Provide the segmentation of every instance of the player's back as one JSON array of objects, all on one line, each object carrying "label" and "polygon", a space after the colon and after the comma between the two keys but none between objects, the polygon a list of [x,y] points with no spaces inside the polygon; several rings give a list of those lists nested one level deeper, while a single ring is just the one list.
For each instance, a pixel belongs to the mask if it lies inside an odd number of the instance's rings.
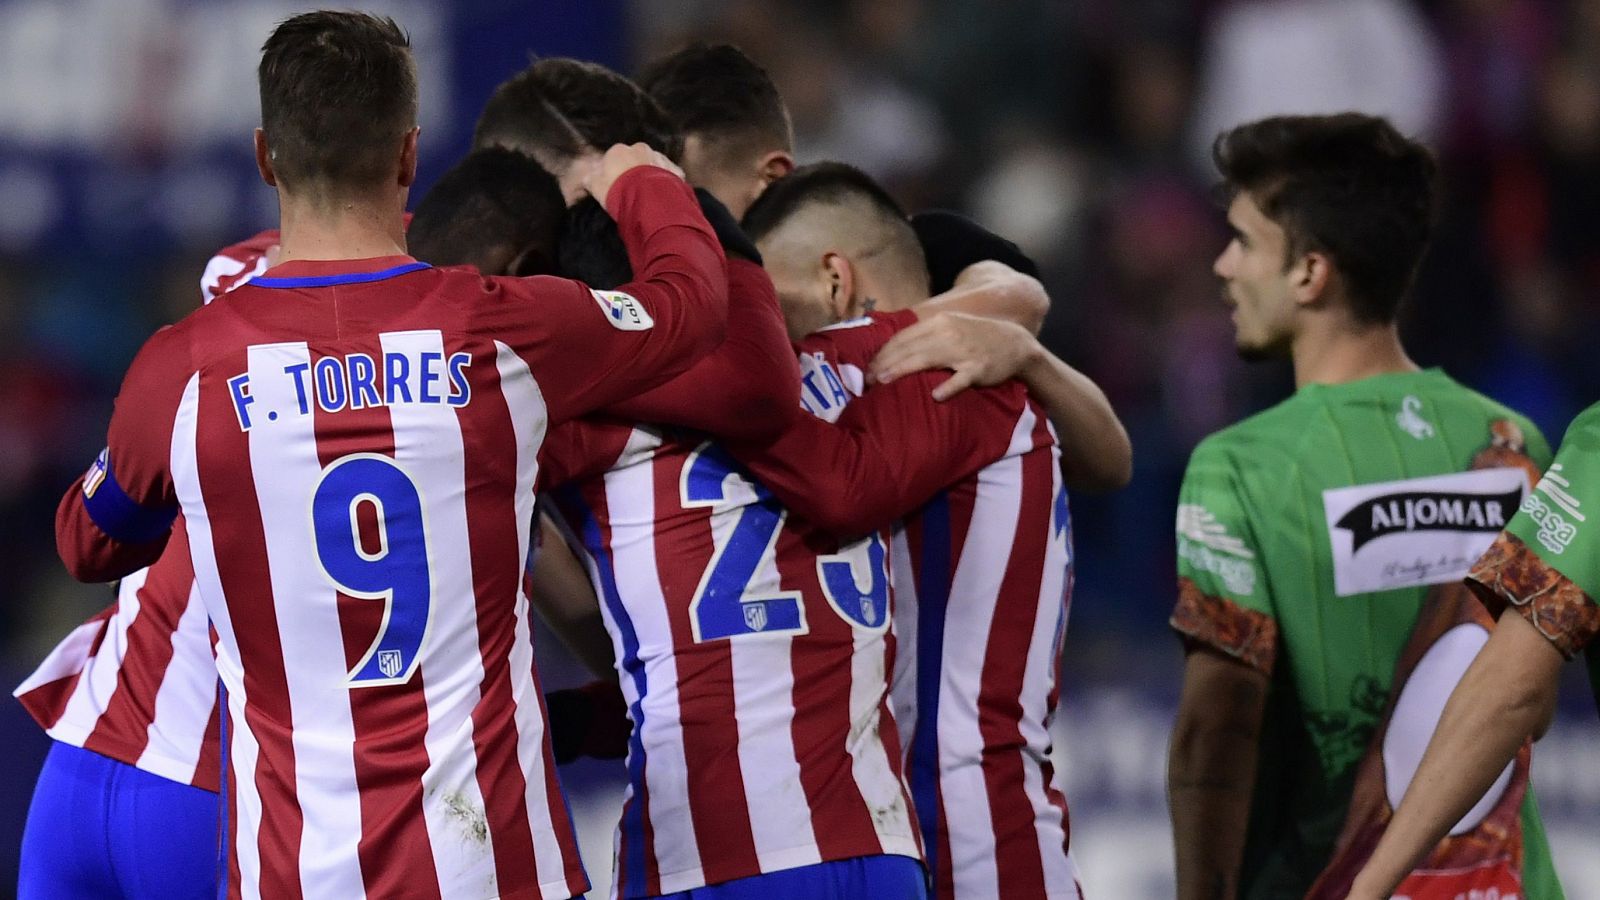
[{"label": "player's back", "polygon": [[[987,389],[990,402],[975,407],[985,418],[967,424],[993,433],[982,468],[951,483],[893,527],[891,576],[895,599],[896,661],[893,679],[894,708],[936,897],[1018,897],[1077,896],[1077,871],[1067,852],[1068,825],[1065,799],[1052,779],[1049,727],[1057,700],[1056,670],[1065,630],[1071,574],[1070,519],[1060,468],[1060,450],[1051,426],[1019,382]],[[855,320],[817,332],[800,342],[807,408],[823,419],[837,419],[852,399],[868,392],[863,373],[888,336],[911,319],[892,313]],[[931,439],[907,432],[891,436],[900,442]]]},{"label": "player's back", "polygon": [[1528,420],[1434,370],[1376,376],[1351,383],[1302,387],[1291,399],[1202,441],[1191,461],[1178,511],[1180,599],[1172,624],[1181,632],[1273,675],[1244,876],[1251,896],[1275,896],[1271,884],[1302,894],[1329,858],[1348,809],[1356,768],[1385,712],[1395,671],[1432,585],[1454,584],[1514,512],[1535,471],[1548,461],[1549,447]]},{"label": "player's back", "polygon": [[520,574],[527,549],[537,446],[548,411],[527,361],[495,336],[516,334],[515,320],[539,313],[469,272],[441,270],[398,257],[389,261],[285,264],[176,325],[164,347],[189,354],[192,370],[173,428],[173,482],[187,518],[198,588],[219,634],[218,668],[229,691],[237,824],[235,889],[275,896],[302,886],[324,896],[511,893],[539,883],[547,895],[569,896],[585,883],[543,737]]},{"label": "player's back", "polygon": [[[634,729],[628,759],[630,786],[619,828],[617,880],[621,897],[655,895],[826,861],[885,854],[919,857],[887,696],[887,674],[893,652],[885,539],[879,533],[844,545],[796,521],[719,447],[694,435],[620,423],[578,422],[583,458],[601,453],[614,462],[604,474],[578,479],[557,490],[558,508],[585,552],[613,639]],[[561,455],[574,426],[553,431],[548,451]]]}]

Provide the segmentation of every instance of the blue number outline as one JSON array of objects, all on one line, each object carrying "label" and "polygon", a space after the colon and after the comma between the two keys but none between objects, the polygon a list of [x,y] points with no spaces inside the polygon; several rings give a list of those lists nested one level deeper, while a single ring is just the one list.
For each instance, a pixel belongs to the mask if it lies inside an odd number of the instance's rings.
[{"label": "blue number outline", "polygon": [[[891,622],[889,570],[888,553],[881,535],[875,533],[840,548],[839,553],[817,557],[817,574],[824,595],[837,614],[857,630],[881,634],[889,629]],[[874,617],[880,620],[875,624],[866,620],[866,614],[858,616],[846,610],[844,603],[846,593],[858,610],[863,601],[875,602]],[[865,592],[860,588],[859,555],[864,549],[867,557],[865,562],[870,574],[870,582]]]},{"label": "blue number outline", "polygon": [[[325,467],[312,491],[308,509],[315,562],[324,579],[336,590],[352,597],[384,601],[384,614],[371,644],[346,676],[345,686],[351,689],[405,684],[410,681],[419,665],[433,622],[436,591],[431,554],[433,543],[429,534],[425,503],[420,485],[394,458],[382,454],[363,452],[344,456]],[[375,677],[371,674],[363,674],[386,642],[394,616],[393,587],[380,591],[360,590],[339,580],[327,569],[322,550],[322,536],[317,519],[317,504],[327,480],[347,465],[362,460],[376,461],[392,469],[406,481],[415,493],[419,514],[422,543],[422,564],[426,572],[428,593],[425,615],[411,657],[397,675]],[[388,557],[391,549],[384,501],[373,492],[362,490],[351,494],[345,508],[351,528],[351,544],[358,558],[365,562],[376,562]],[[381,549],[378,554],[369,556],[361,545],[355,517],[356,506],[364,500],[371,500],[376,506]]]},{"label": "blue number outline", "polygon": [[[690,601],[688,612],[694,642],[765,635],[801,635],[810,632],[802,592],[778,590],[767,596],[751,597],[748,585],[755,572],[772,556],[788,516],[787,510],[758,482],[743,475],[718,447],[706,440],[689,455],[680,471],[680,500],[683,508],[709,508],[713,510],[731,505],[738,507],[739,515],[724,540],[719,541],[716,527],[712,527],[713,554]],[[749,572],[742,577],[737,598],[741,611],[741,621],[748,623],[749,604],[761,602],[764,613],[776,602],[784,613],[792,603],[797,624],[770,628],[764,626],[707,635],[702,625],[700,609],[715,583],[728,578],[726,554],[740,532],[771,527]],[[703,459],[705,463],[718,465],[723,471],[722,478],[712,484],[697,483],[696,471]],[[768,524],[753,516],[760,513],[775,514]]]}]

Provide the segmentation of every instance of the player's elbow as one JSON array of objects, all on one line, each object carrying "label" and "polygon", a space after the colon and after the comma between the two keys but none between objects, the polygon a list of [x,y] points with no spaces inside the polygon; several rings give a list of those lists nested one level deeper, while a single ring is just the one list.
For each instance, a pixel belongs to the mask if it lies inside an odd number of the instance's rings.
[{"label": "player's elbow", "polygon": [[1133,473],[1133,457],[1131,444],[1120,423],[1115,423],[1115,427],[1106,435],[1102,446],[1078,459],[1063,458],[1062,465],[1064,480],[1068,488],[1085,493],[1098,494],[1114,492],[1127,486],[1131,481]]},{"label": "player's elbow", "polygon": [[763,444],[776,439],[790,427],[798,415],[802,414],[797,397],[787,400],[777,399],[769,392],[745,390],[737,390],[728,405],[732,413],[729,418],[729,427],[718,436],[741,441]]},{"label": "player's elbow", "polygon": [[1016,305],[1020,323],[1036,336],[1040,333],[1051,306],[1050,298],[1042,283],[1037,278],[1018,272],[1012,272],[1008,277],[1008,290]]},{"label": "player's elbow", "polygon": [[983,261],[969,266],[958,279],[957,284],[981,284],[995,299],[999,308],[1004,310],[1001,316],[1027,328],[1035,337],[1040,332],[1051,306],[1050,296],[1039,279],[1021,272],[1005,264],[993,261]]},{"label": "player's elbow", "polygon": [[1536,741],[1542,739],[1553,723],[1557,702],[1557,692],[1555,683],[1546,684],[1536,678],[1509,685],[1510,692],[1506,702],[1506,720],[1525,723],[1529,737]]}]

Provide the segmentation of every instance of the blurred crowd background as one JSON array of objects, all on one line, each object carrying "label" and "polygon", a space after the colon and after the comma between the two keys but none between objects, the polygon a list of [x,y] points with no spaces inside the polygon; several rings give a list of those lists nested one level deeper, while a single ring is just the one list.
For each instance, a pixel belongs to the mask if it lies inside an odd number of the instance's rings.
[{"label": "blurred crowd background", "polygon": [[[1148,843],[1165,841],[1160,778],[1181,653],[1164,626],[1173,598],[1172,511],[1187,454],[1202,436],[1281,399],[1293,389],[1287,365],[1241,363],[1210,263],[1225,241],[1208,152],[1217,130],[1264,114],[1355,109],[1385,114],[1438,149],[1443,172],[1438,233],[1402,325],[1412,355],[1529,414],[1555,443],[1574,414],[1600,395],[1600,0],[633,0],[395,0],[364,5],[392,13],[412,33],[423,75],[424,184],[464,152],[474,116],[493,86],[536,54],[592,58],[625,71],[690,39],[731,40],[769,68],[793,113],[800,160],[845,159],[881,178],[909,209],[955,207],[1016,241],[1039,262],[1054,302],[1043,339],[1103,386],[1129,429],[1137,458],[1134,485],[1110,498],[1073,498],[1079,574],[1065,664],[1067,778],[1086,881],[1098,896],[1161,897],[1170,866]],[[257,49],[275,21],[310,4],[243,0],[0,0],[0,597],[0,673],[14,685],[69,628],[110,600],[107,590],[70,583],[53,553],[51,518],[61,492],[98,452],[120,375],[145,336],[198,304],[198,276],[211,252],[274,222],[275,204],[249,162]],[[1586,688],[1574,684],[1536,769],[1571,896],[1600,896],[1600,733]],[[20,747],[0,773],[0,876],[7,874],[42,740],[13,702],[1,716]],[[610,786],[610,769],[584,764],[570,779]],[[546,680],[578,678],[552,653]],[[592,874],[606,868],[603,810]]]}]

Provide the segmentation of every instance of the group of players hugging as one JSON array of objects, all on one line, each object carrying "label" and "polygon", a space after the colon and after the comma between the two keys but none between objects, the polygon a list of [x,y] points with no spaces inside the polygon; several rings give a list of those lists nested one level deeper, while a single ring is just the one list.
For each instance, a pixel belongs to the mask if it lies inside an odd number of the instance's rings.
[{"label": "group of players hugging", "polygon": [[[628,785],[614,844],[614,895],[630,898],[1082,898],[1067,814],[1048,755],[1074,564],[1066,490],[1114,491],[1132,476],[1128,437],[1099,388],[1036,341],[1049,301],[1019,248],[951,212],[906,214],[874,180],[842,162],[795,166],[787,111],[765,71],[732,46],[693,45],[648,66],[636,83],[593,63],[543,58],[498,87],[480,116],[473,149],[406,213],[417,166],[417,76],[405,35],[391,19],[318,11],[283,21],[262,48],[256,163],[280,199],[281,227],[219,253],[202,276],[203,307],[150,338],[128,369],[100,457],[62,499],[55,526],[62,560],[82,581],[120,580],[114,605],[69,634],[16,693],[53,739],[25,827],[22,898],[574,898],[590,888],[556,767],[575,756],[625,757]],[[1180,897],[1561,897],[1528,781],[1530,739],[1547,725],[1560,665],[1600,629],[1600,525],[1600,410],[1579,419],[1557,457],[1527,419],[1408,359],[1394,327],[1431,228],[1433,157],[1378,117],[1347,115],[1273,118],[1229,130],[1214,145],[1234,236],[1216,262],[1243,354],[1292,357],[1296,394],[1199,445],[1179,497],[1176,628],[1188,653],[1169,776]],[[542,693],[532,649],[536,613],[600,678],[586,688]]]}]

